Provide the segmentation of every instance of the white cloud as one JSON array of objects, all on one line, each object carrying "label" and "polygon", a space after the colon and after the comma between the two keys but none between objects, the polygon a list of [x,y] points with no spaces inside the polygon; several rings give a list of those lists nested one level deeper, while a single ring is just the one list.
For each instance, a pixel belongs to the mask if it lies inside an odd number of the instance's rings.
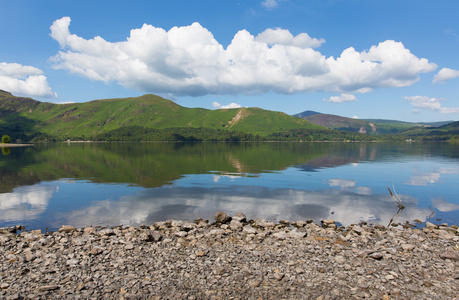
[{"label": "white cloud", "polygon": [[336,103],[350,102],[357,101],[357,99],[354,95],[350,94],[344,94],[344,93],[339,96],[332,96],[327,100],[328,99],[323,99],[324,101]]},{"label": "white cloud", "polygon": [[355,119],[359,119],[359,117],[358,116],[354,116],[351,118]]},{"label": "white cloud", "polygon": [[55,21],[51,27],[51,35],[63,49],[50,59],[55,68],[67,70],[93,80],[108,82],[116,82],[127,88],[145,92],[198,96],[209,94],[253,94],[271,92],[288,94],[321,91],[340,93],[368,92],[375,88],[408,86],[419,80],[419,74],[433,71],[437,66],[424,58],[419,58],[412,54],[402,43],[388,40],[371,47],[368,51],[357,52],[353,47],[344,50],[338,58],[327,57],[312,48],[320,46],[325,40],[312,38],[305,33],[294,36],[287,30],[279,29],[267,29],[256,37],[245,30],[238,31],[226,49],[213,37],[212,33],[198,23],[182,27],[174,27],[168,31],[145,24],[141,28],[131,30],[130,35],[125,41],[112,43],[98,37],[88,40],[69,32],[70,18],[65,17]]},{"label": "white cloud", "polygon": [[264,0],[262,3],[263,6],[267,8],[273,8],[278,6],[278,1],[276,0]]},{"label": "white cloud", "polygon": [[448,68],[443,68],[434,76],[433,81],[433,83],[444,83],[449,80],[452,79],[459,77],[459,71]]},{"label": "white cloud", "polygon": [[404,97],[402,98],[408,101],[414,106],[416,111],[417,111],[418,108],[431,110],[440,112],[441,113],[459,113],[459,108],[448,108],[442,107],[440,101],[445,99],[430,98],[426,96],[421,96],[417,95],[419,96],[410,96]]},{"label": "white cloud", "polygon": [[236,103],[231,103],[228,105],[223,105],[217,102],[213,102],[212,104],[215,109],[227,109],[238,108],[242,107],[242,106]]},{"label": "white cloud", "polygon": [[293,46],[304,49],[309,48],[315,48],[320,47],[322,43],[326,43],[324,39],[311,38],[307,33],[302,33],[294,37],[288,30],[277,28],[279,29],[267,29],[255,37],[256,42],[265,43],[269,45],[276,45],[276,44],[288,46]]},{"label": "white cloud", "polygon": [[20,64],[1,62],[0,65],[0,89],[7,91],[18,96],[39,97],[46,98],[57,97],[57,93],[53,92],[41,70],[31,66],[25,66]]}]

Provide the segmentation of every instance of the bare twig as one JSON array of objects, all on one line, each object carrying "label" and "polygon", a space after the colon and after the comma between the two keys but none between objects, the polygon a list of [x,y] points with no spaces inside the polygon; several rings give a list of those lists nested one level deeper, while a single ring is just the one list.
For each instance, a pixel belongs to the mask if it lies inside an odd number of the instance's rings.
[{"label": "bare twig", "polygon": [[401,199],[396,192],[395,189],[394,184],[393,187],[394,192],[393,194],[391,190],[388,186],[387,189],[389,190],[391,197],[395,200],[396,204],[397,207],[402,210],[405,208]]}]

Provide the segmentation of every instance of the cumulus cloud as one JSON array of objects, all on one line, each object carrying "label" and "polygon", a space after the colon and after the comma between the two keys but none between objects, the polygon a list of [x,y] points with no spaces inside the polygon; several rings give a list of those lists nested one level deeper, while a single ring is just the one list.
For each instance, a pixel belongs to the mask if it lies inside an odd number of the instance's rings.
[{"label": "cumulus cloud", "polygon": [[0,89],[8,91],[17,96],[23,96],[47,98],[57,97],[57,93],[53,92],[47,81],[47,79],[43,74],[42,70],[39,69],[32,66],[26,66],[16,63],[12,63],[0,62]]},{"label": "cumulus cloud", "polygon": [[169,31],[146,24],[140,28],[131,30],[130,34],[125,41],[109,42],[98,36],[92,39],[86,39],[70,33],[69,27],[71,19],[67,16],[55,21],[51,27],[51,36],[59,43],[61,50],[49,60],[55,68],[62,69],[95,80],[107,82],[116,82],[127,88],[145,92],[198,96],[209,94],[255,94],[272,92],[288,94],[321,91],[340,93],[368,92],[375,88],[408,86],[419,80],[419,74],[433,71],[437,66],[426,59],[416,57],[402,43],[388,40],[371,47],[366,51],[359,52],[352,47],[344,50],[339,57],[327,57],[315,49],[325,41],[321,39],[312,38],[305,33],[294,36],[286,29],[268,29],[255,36],[244,30],[237,32],[229,45],[225,49],[214,37],[211,32],[197,23],[182,27],[173,27]]},{"label": "cumulus cloud", "polygon": [[212,104],[215,109],[227,109],[238,108],[242,107],[242,106],[236,103],[231,103],[228,105],[223,105],[217,102],[213,102]]},{"label": "cumulus cloud", "polygon": [[421,96],[417,95],[419,96],[410,96],[404,97],[402,98],[410,102],[415,108],[415,112],[417,112],[419,108],[422,109],[426,109],[440,112],[441,113],[459,113],[459,108],[448,108],[442,107],[441,100],[446,100],[444,99],[432,98],[425,96]]},{"label": "cumulus cloud", "polygon": [[328,99],[323,99],[324,101],[336,103],[350,102],[357,101],[357,99],[354,95],[350,94],[342,94],[339,96],[332,96]]},{"label": "cumulus cloud", "polygon": [[443,68],[434,76],[433,81],[433,83],[444,83],[449,80],[454,78],[459,77],[459,71],[448,68]]},{"label": "cumulus cloud", "polygon": [[288,30],[277,28],[279,29],[267,29],[255,37],[256,42],[265,43],[269,45],[276,45],[276,44],[288,46],[292,46],[305,49],[308,48],[315,48],[320,47],[322,43],[326,43],[324,39],[311,38],[307,33],[302,33],[294,37]]}]

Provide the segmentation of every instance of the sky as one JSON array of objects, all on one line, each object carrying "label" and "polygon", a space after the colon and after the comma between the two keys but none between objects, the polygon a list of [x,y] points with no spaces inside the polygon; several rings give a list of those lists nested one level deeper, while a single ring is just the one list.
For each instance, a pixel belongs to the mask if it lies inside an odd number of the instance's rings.
[{"label": "sky", "polygon": [[149,93],[160,95],[186,107],[201,107],[209,109],[254,107],[294,114],[308,110],[363,119],[376,118],[420,122],[459,120],[459,0],[302,0],[172,0],[168,1],[72,0],[0,0],[0,88],[16,95],[54,103],[84,102],[99,99],[133,97]]}]

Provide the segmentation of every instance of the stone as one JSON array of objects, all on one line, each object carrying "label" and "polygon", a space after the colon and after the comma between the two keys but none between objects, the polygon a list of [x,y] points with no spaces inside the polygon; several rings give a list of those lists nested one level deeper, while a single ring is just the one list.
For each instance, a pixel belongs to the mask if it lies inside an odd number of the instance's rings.
[{"label": "stone", "polygon": [[401,246],[404,251],[410,251],[414,249],[415,247],[414,245],[410,244],[404,244]]},{"label": "stone", "polygon": [[242,222],[246,222],[246,215],[241,212],[240,212],[236,214],[231,218],[234,220],[238,221],[242,223]]},{"label": "stone", "polygon": [[298,239],[299,239],[303,238],[307,236],[307,233],[305,231],[301,231],[293,230],[289,232],[288,235],[293,238]]},{"label": "stone", "polygon": [[214,229],[210,230],[209,234],[212,235],[219,235],[224,234],[227,232],[223,229]]},{"label": "stone", "polygon": [[181,237],[182,238],[187,236],[189,234],[185,231],[177,231],[179,232],[175,232],[174,235],[178,237]]},{"label": "stone", "polygon": [[438,226],[430,222],[426,222],[426,228],[431,229],[436,229]]},{"label": "stone", "polygon": [[219,223],[223,224],[228,223],[230,222],[232,218],[228,214],[221,211],[220,211],[215,214],[215,220]]},{"label": "stone", "polygon": [[346,258],[345,260],[344,256],[338,255],[339,256],[335,256],[335,261],[340,264],[342,264],[346,262]]},{"label": "stone", "polygon": [[100,247],[95,247],[91,249],[89,253],[89,254],[93,255],[97,255],[103,253],[103,251],[105,250]]},{"label": "stone", "polygon": [[230,225],[229,225],[231,229],[231,230],[236,231],[242,231],[243,227],[243,224],[239,221],[233,219],[232,221],[231,219]]},{"label": "stone", "polygon": [[156,231],[152,231],[151,234],[152,237],[155,242],[157,242],[161,241],[163,237],[162,236],[160,232],[155,230]]},{"label": "stone", "polygon": [[113,229],[109,228],[103,228],[105,229],[101,229],[98,233],[100,234],[98,235],[105,236],[111,236],[116,235]]},{"label": "stone", "polygon": [[256,234],[257,232],[257,230],[251,226],[249,225],[247,225],[243,227],[243,232],[249,234]]},{"label": "stone", "polygon": [[354,225],[352,229],[352,231],[358,233],[356,234],[360,235],[366,231],[361,227],[357,225]]},{"label": "stone", "polygon": [[327,220],[322,220],[321,223],[324,228],[328,228],[330,225],[334,225],[335,223],[335,221],[331,219],[325,219]]},{"label": "stone", "polygon": [[455,261],[459,261],[459,254],[456,252],[449,250],[442,253],[441,252],[440,257],[443,259],[449,259]]},{"label": "stone", "polygon": [[58,231],[61,232],[67,232],[67,233],[75,231],[77,229],[73,226],[69,225],[64,225],[60,227]]},{"label": "stone", "polygon": [[56,285],[47,285],[39,287],[39,290],[42,291],[51,291],[59,289],[60,287]]},{"label": "stone", "polygon": [[383,258],[383,254],[380,252],[375,252],[371,254],[370,253],[369,257],[374,259],[377,260],[381,260]]}]

